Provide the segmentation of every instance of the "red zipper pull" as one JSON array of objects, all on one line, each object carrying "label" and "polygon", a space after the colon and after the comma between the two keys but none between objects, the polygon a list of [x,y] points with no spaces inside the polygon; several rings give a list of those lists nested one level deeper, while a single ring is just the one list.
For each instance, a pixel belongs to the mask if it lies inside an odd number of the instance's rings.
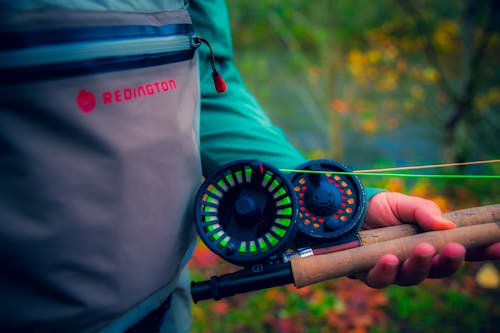
[{"label": "red zipper pull", "polygon": [[225,92],[227,88],[227,87],[226,83],[222,77],[217,71],[213,71],[212,74],[213,79],[216,91],[219,93]]},{"label": "red zipper pull", "polygon": [[218,72],[216,68],[215,61],[215,59],[213,51],[209,43],[206,39],[203,38],[198,36],[197,38],[202,42],[207,45],[210,51],[211,61],[212,72],[212,76],[214,83],[215,88],[218,93],[221,93],[226,91],[227,87],[226,83],[222,77]]}]

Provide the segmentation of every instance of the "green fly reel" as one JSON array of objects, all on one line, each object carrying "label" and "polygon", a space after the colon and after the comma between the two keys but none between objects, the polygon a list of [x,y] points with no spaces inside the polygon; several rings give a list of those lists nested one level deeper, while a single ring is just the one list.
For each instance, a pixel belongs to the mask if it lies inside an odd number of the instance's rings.
[{"label": "green fly reel", "polygon": [[194,218],[199,236],[211,250],[226,260],[235,264],[243,266],[249,266],[269,260],[286,250],[295,236],[296,228],[297,206],[296,197],[291,183],[279,170],[266,163],[256,160],[241,160],[224,165],[212,175],[206,179],[197,193],[194,214]]}]

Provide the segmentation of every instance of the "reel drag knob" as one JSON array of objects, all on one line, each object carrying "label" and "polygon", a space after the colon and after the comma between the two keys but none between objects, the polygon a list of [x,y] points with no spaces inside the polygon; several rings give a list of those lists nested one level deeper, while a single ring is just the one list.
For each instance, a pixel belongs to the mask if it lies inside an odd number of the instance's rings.
[{"label": "reel drag knob", "polygon": [[[341,197],[339,192],[331,186],[329,186],[325,175],[319,174],[308,174],[307,176],[311,184],[304,193],[304,199],[307,207],[312,211],[320,215],[324,216],[333,214],[338,209],[341,204]],[[327,223],[325,226],[332,230],[336,229],[338,227],[338,223]],[[311,164],[311,171],[321,171],[321,168],[319,164]]]},{"label": "reel drag knob", "polygon": [[365,214],[365,198],[362,185],[356,176],[341,174],[350,171],[346,166],[336,161],[324,160],[316,160],[305,163],[296,169],[305,171],[295,173],[290,176],[298,202],[299,210],[297,220],[299,234],[296,241],[297,246],[317,246],[325,244],[332,244],[342,242],[347,239],[351,239],[355,236],[361,225]]},{"label": "reel drag knob", "polygon": [[239,225],[243,227],[250,227],[255,224],[255,221],[258,221],[262,214],[261,210],[259,206],[249,194],[241,193],[235,201],[234,210],[236,220]]},{"label": "reel drag knob", "polygon": [[194,218],[199,236],[208,248],[226,260],[238,265],[247,266],[262,262],[276,254],[284,252],[295,236],[296,227],[297,203],[290,180],[269,164],[255,160],[242,160],[227,164],[218,169],[214,174],[207,178],[198,191],[195,201]]}]

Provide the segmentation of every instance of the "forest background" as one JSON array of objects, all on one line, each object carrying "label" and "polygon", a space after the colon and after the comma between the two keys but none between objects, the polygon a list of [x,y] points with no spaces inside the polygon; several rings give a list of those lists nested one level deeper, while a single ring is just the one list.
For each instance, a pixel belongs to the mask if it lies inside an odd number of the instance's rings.
[{"label": "forest background", "polygon": [[[363,169],[495,159],[500,157],[500,4],[493,0],[384,0],[374,1],[352,0],[301,0],[271,1],[230,0],[229,5],[236,62],[246,83],[275,123],[283,129],[291,142],[310,158],[327,158],[342,161],[353,169]],[[360,282],[344,278],[297,290],[293,287],[281,287],[238,296],[217,302],[207,301],[194,305],[193,332],[415,332],[430,331],[451,332],[496,332],[500,309],[500,281],[497,262],[468,263],[453,277],[440,280],[429,280],[416,287],[390,287],[383,290],[370,289]],[[474,179],[435,179],[365,178],[361,180],[366,187],[379,187],[433,199],[445,211],[500,202],[499,181]],[[238,270],[235,266],[223,262],[200,243],[190,264],[193,280],[207,279],[212,275]],[[438,171],[442,173],[500,174],[500,165],[490,165],[463,167]]]}]

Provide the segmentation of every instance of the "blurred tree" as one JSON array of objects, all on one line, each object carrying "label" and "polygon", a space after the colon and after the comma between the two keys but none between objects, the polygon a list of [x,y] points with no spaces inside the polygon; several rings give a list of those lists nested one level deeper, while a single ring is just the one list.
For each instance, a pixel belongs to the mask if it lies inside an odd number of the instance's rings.
[{"label": "blurred tree", "polygon": [[[236,58],[245,79],[275,120],[290,134],[292,141],[302,148],[322,149],[322,154],[335,159],[349,160],[354,154],[363,156],[367,163],[373,163],[378,151],[392,148],[391,155],[414,152],[412,157],[424,155],[429,159],[461,160],[490,157],[497,153],[500,98],[500,77],[498,52],[500,47],[499,10],[495,0],[383,0],[375,2],[356,0],[279,1],[263,0],[258,2],[246,0],[234,0],[229,3],[232,20]],[[399,129],[398,142],[391,142],[389,147],[375,148],[366,144],[370,138]],[[435,135],[441,133],[441,142],[421,131],[410,133],[402,127],[434,128]],[[416,142],[426,140],[427,144],[417,149]],[[435,150],[430,157],[429,145]],[[345,156],[345,146],[351,155]],[[390,155],[391,163],[398,162]],[[400,161],[410,157],[400,156]]]},{"label": "blurred tree", "polygon": [[[351,44],[362,43],[363,32],[383,17],[383,6],[377,4],[346,1],[304,1],[300,0],[280,1],[265,0],[257,2],[241,0],[229,2],[232,17],[234,41],[244,73],[247,78],[258,75],[283,78],[283,85],[287,86],[286,93],[293,95],[299,105],[298,109],[299,117],[289,117],[291,112],[285,108],[281,113],[286,117],[299,120],[300,126],[304,126],[304,120],[310,121],[315,130],[320,132],[322,137],[328,137],[328,154],[331,158],[342,159],[344,121],[341,116],[346,110],[341,98],[343,87],[337,85],[346,81],[343,56]],[[266,79],[267,89],[259,83],[253,84],[258,95],[266,100],[270,93],[267,90],[272,83]],[[260,63],[252,48],[262,54],[266,49],[265,64]],[[276,115],[282,107],[277,103],[271,102],[271,110]],[[283,61],[287,64],[284,75],[277,74],[282,68]],[[283,77],[294,76],[295,80],[287,82]],[[280,102],[275,89],[272,95]]]},{"label": "blurred tree", "polygon": [[[444,121],[444,127],[445,159],[453,161],[464,161],[469,157],[465,148],[456,142],[460,125],[473,128],[478,120],[478,111],[476,101],[485,85],[485,70],[491,69],[491,57],[498,57],[498,36],[500,25],[500,3],[495,0],[467,0],[439,2],[416,0],[411,1],[397,0],[397,4],[408,14],[412,22],[407,29],[414,29],[421,38],[422,49],[429,63],[436,69],[439,74],[438,84],[451,105],[451,110]],[[443,24],[443,18],[456,28],[447,35],[439,31]],[[494,45],[493,37],[497,38],[495,50],[487,50]]]}]

